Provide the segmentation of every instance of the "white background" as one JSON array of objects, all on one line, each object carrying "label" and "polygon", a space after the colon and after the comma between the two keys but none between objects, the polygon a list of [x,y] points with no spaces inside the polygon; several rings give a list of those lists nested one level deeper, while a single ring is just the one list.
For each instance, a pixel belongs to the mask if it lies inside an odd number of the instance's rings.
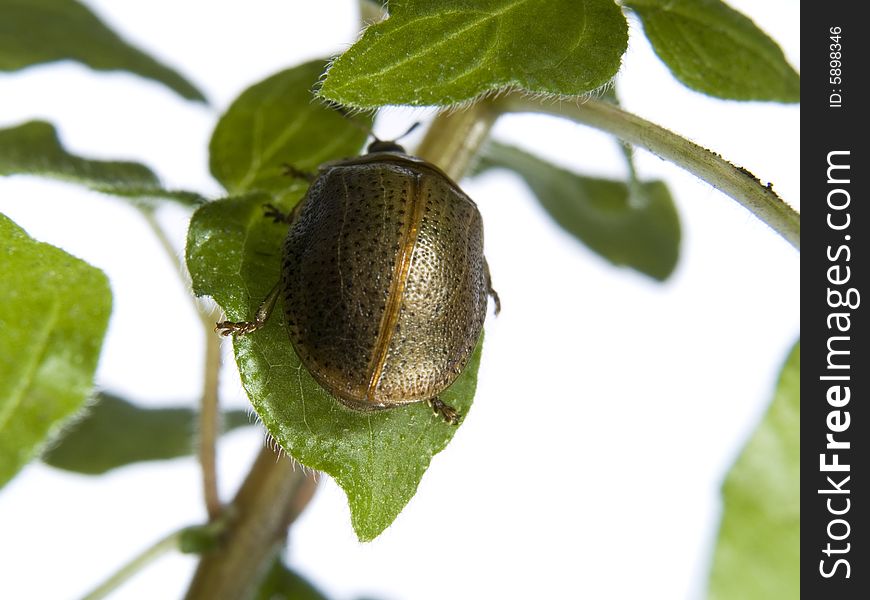
[{"label": "white background", "polygon": [[[450,446],[434,459],[413,500],[383,536],[366,545],[355,541],[344,495],[328,477],[292,531],[289,562],[333,598],[425,599],[456,598],[698,598],[702,593],[720,511],[718,485],[768,402],[779,366],[799,333],[799,258],[796,251],[729,198],[668,163],[639,150],[636,161],[643,177],[665,177],[676,199],[684,226],[681,263],[665,285],[606,263],[556,227],[517,178],[500,171],[463,185],[484,213],[487,254],[504,312],[489,320],[476,404]],[[159,85],[120,73],[96,73],[71,63],[0,75],[0,127],[39,117],[54,122],[70,150],[94,158],[140,160],[156,170],[167,185],[220,194],[207,172],[207,139],[218,116],[242,89],[287,66],[340,51],[355,39],[357,18],[354,2],[225,1],[87,2],[129,40],[188,75],[210,97],[210,107],[184,101]],[[27,177],[0,179],[0,208],[37,239],[55,244],[105,270],[111,277],[115,306],[96,382],[148,406],[193,402],[199,393],[204,337],[185,288],[136,212],[123,202],[65,184]],[[142,548],[172,529],[204,519],[197,466],[192,458],[121,469],[101,478],[79,476],[32,464],[0,493],[0,562],[3,598],[73,598],[83,594]],[[799,107],[719,101],[691,92],[673,80],[631,20],[631,39],[618,86],[625,108],[679,132],[771,182],[786,201],[799,208]],[[583,173],[620,177],[626,170],[610,137],[552,117],[511,116],[499,122],[493,134]],[[732,1],[782,45],[791,64],[800,68],[798,0]],[[180,596],[196,562],[189,556],[166,557],[121,589],[117,598],[171,598]],[[219,447],[221,492],[229,498],[261,445],[263,433],[251,428],[225,436]],[[426,113],[402,109],[378,122],[377,134],[390,139]],[[227,407],[247,404],[232,364],[223,374],[222,400]],[[186,223],[181,209],[161,212],[181,251]]]}]

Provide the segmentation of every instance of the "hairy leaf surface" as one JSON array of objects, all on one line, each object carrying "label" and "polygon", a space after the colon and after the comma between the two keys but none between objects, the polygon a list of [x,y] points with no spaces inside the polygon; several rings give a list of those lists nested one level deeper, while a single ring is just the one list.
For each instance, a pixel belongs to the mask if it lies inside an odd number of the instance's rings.
[{"label": "hairy leaf surface", "polygon": [[643,24],[644,30],[658,56],[662,59],[677,79],[692,89],[716,97],[741,100],[761,100],[785,102],[798,102],[800,98],[800,77],[787,61],[780,47],[748,18],[719,0],[629,0],[625,3],[638,14]]},{"label": "hairy leaf surface", "polygon": [[616,74],[627,45],[627,23],[619,8],[610,0],[448,0],[440,2],[405,0],[389,4],[390,18],[367,28],[361,39],[335,61],[331,67],[320,91],[322,96],[347,106],[366,108],[395,104],[423,106],[456,104],[496,90],[511,88],[542,94],[579,95],[605,84]]},{"label": "hairy leaf surface", "polygon": [[[111,394],[100,393],[84,414],[66,427],[55,441],[42,455],[42,460],[53,467],[85,474],[101,474],[112,469],[143,461],[164,460],[193,454],[195,441],[197,412],[189,408],[142,408]],[[253,423],[245,411],[224,412],[224,431]]]},{"label": "hairy leaf surface", "polygon": [[[188,236],[187,261],[196,294],[213,296],[232,321],[252,319],[259,304],[280,277],[281,248],[288,227],[264,218],[263,204],[271,202],[288,211],[304,193],[304,187],[280,176],[283,161],[306,169],[327,161],[357,155],[365,141],[365,132],[334,111],[311,101],[308,92],[322,71],[322,63],[305,65],[275,76],[245,92],[222,119],[212,143],[214,174],[234,193],[248,192],[203,206],[194,214]],[[436,418],[423,404],[365,414],[346,408],[319,386],[301,364],[290,343],[280,301],[265,328],[234,340],[234,349],[244,388],[269,432],[291,456],[303,464],[330,474],[348,494],[353,525],[360,540],[370,540],[386,529],[412,496],[433,455],[443,449],[457,429]],[[479,348],[461,377],[441,398],[467,415],[474,392],[479,355]],[[251,125],[263,123],[262,134],[252,134]]]},{"label": "hairy leaf surface", "polygon": [[558,167],[516,148],[493,143],[488,149],[477,170],[499,167],[511,169],[524,179],[541,204],[559,225],[595,252],[615,265],[625,265],[659,280],[665,280],[673,271],[677,263],[681,236],[679,218],[670,193],[663,181],[653,181],[632,185],[620,181],[582,176]]},{"label": "hairy leaf surface", "polygon": [[[317,384],[301,363],[291,346],[280,302],[265,328],[234,340],[235,353],[244,386],[255,409],[272,436],[300,463],[330,474],[347,491],[354,527],[361,540],[371,540],[390,524],[413,495],[433,455],[445,447],[457,429],[434,417],[430,409],[422,404],[365,414],[347,409]],[[259,304],[280,277],[280,250],[287,228],[263,218],[263,204],[272,200],[268,195],[252,195],[221,200],[202,207],[193,216],[188,239],[187,260],[196,294],[213,296],[230,320],[251,320]],[[478,349],[461,377],[440,397],[466,415],[474,393],[479,356]]]},{"label": "hairy leaf surface", "polygon": [[101,271],[55,247],[34,240],[4,215],[0,215],[0,370],[0,487],[4,484],[25,464],[36,455],[49,437],[72,415],[84,405],[89,395],[111,308],[111,295],[107,279]]},{"label": "hairy leaf surface", "polygon": [[162,83],[183,97],[192,100],[205,101],[203,94],[177,72],[125,42],[84,5],[74,0],[0,0],[0,71],[13,71],[37,64],[63,60],[75,60],[97,70],[124,70]]},{"label": "hairy leaf surface", "polygon": [[100,192],[125,197],[147,206],[155,199],[162,198],[193,206],[203,203],[205,199],[196,193],[164,189],[155,174],[147,167],[138,163],[111,161],[89,160],[67,152],[61,144],[54,126],[44,121],[31,121],[14,127],[0,130],[0,175],[28,174],[49,177],[78,183]]},{"label": "hairy leaf surface", "polygon": [[244,91],[221,118],[213,134],[210,144],[210,168],[215,177],[232,195],[260,190],[274,195],[277,202],[289,207],[301,197],[308,185],[306,181],[284,174],[288,165],[301,172],[314,173],[323,162],[357,155],[371,125],[371,117],[359,115],[349,118],[312,97],[312,89],[326,68],[325,61],[313,61],[278,73]]},{"label": "hairy leaf surface", "polygon": [[800,594],[800,348],[799,341],[791,351],[783,367],[771,406],[728,474],[723,487],[724,512],[720,528],[709,585],[709,597],[713,600],[766,600],[772,598],[798,598]]}]

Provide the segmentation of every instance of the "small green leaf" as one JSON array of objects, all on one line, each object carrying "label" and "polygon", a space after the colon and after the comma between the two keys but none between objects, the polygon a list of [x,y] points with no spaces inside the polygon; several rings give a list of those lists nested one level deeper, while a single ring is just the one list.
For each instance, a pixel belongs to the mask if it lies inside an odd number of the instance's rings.
[{"label": "small green leaf", "polygon": [[[197,413],[190,408],[170,408],[146,409],[133,405],[114,395],[102,393],[83,415],[65,428],[51,446],[42,455],[42,461],[54,467],[85,474],[100,474],[115,468],[142,461],[162,460],[190,455],[193,450]],[[224,414],[225,430],[251,424],[246,411],[231,411]]]},{"label": "small green leaf", "polygon": [[616,265],[625,265],[659,280],[664,280],[673,272],[679,256],[680,234],[679,218],[669,191],[662,181],[652,181],[633,186],[619,181],[587,177],[562,169],[516,148],[492,143],[478,166],[478,171],[501,166],[513,170],[525,180],[542,205],[559,225],[604,258]]},{"label": "small green leaf", "polygon": [[279,559],[273,564],[253,599],[256,600],[327,600],[325,596],[304,578],[294,571],[285,566]]},{"label": "small green leaf", "polygon": [[164,189],[151,170],[139,163],[90,160],[70,154],[63,147],[52,124],[41,121],[32,121],[7,129],[0,129],[0,175],[26,174],[45,176],[78,183],[100,192],[130,198],[145,206],[150,206],[149,202],[156,198],[170,199],[186,205],[195,206],[206,201],[196,193]]},{"label": "small green leaf", "polygon": [[35,241],[9,219],[0,213],[0,372],[0,487],[39,451],[48,437],[57,431],[63,422],[83,406],[91,391],[92,382],[111,309],[111,294],[107,279],[101,271],[53,246]]},{"label": "small green leaf", "polygon": [[314,61],[281,72],[249,88],[236,99],[219,121],[210,142],[210,165],[213,176],[233,195],[256,190],[272,193],[279,204],[291,205],[301,197],[307,187],[307,182],[284,175],[286,164],[302,172],[314,172],[322,162],[356,154],[367,136],[372,117],[359,115],[353,120],[313,99],[312,89],[326,68],[325,61]]},{"label": "small green leaf", "polygon": [[[296,356],[284,325],[283,312],[279,304],[266,326],[252,334],[234,339],[234,349],[243,384],[254,407],[270,433],[290,455],[303,464],[331,475],[348,494],[353,524],[359,538],[367,542],[382,532],[394,519],[412,496],[433,455],[445,447],[457,429],[433,417],[431,410],[421,404],[371,413],[355,412],[344,407],[315,382]],[[280,251],[286,228],[263,217],[263,204],[271,198],[262,194],[220,200],[201,207],[192,218],[188,236],[187,259],[195,294],[212,296],[232,320],[249,320],[280,275]],[[475,390],[480,353],[480,346],[463,373],[440,398],[466,415]]]},{"label": "small green leaf", "polygon": [[627,23],[619,8],[610,0],[453,0],[440,2],[405,0],[389,4],[390,18],[367,28],[360,40],[334,62],[319,92],[322,96],[346,106],[368,108],[389,104],[430,105],[453,105],[493,91],[514,88],[535,93],[573,96],[590,91],[606,83],[616,74],[627,45]]},{"label": "small green leaf", "polygon": [[85,6],[74,0],[0,0],[0,71],[13,71],[37,64],[68,59],[76,60],[97,70],[125,70],[162,83],[187,99],[205,101],[203,94],[175,71],[126,43]]},{"label": "small green leaf", "polygon": [[799,341],[792,350],[783,368],[771,406],[729,473],[723,486],[724,511],[709,584],[709,599],[714,600],[767,600],[773,598],[798,598],[800,593],[800,347]]},{"label": "small green leaf", "polygon": [[645,32],[657,54],[677,79],[690,88],[715,97],[740,100],[758,100],[788,102],[798,102],[800,98],[800,77],[788,63],[778,45],[753,23],[750,19],[718,0],[627,0],[626,5],[634,10],[641,18]]}]

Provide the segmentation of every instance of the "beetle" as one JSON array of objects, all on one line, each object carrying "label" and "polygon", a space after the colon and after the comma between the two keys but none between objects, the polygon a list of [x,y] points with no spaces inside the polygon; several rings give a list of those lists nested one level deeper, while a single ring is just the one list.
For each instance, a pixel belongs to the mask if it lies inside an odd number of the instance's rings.
[{"label": "beetle", "polygon": [[[300,203],[288,215],[267,204],[266,216],[290,226],[282,251],[282,277],[257,310],[254,321],[217,323],[215,330],[223,335],[244,335],[263,327],[281,294],[290,340],[299,357],[316,381],[348,408],[367,412],[424,401],[449,424],[458,424],[462,415],[438,397],[461,373],[478,342],[486,313],[488,296],[494,299],[496,315],[500,310],[500,299],[492,286],[488,265],[484,256],[482,218],[474,202],[436,165],[407,153],[399,143],[374,139],[363,156],[323,164],[315,175],[308,175],[311,185]],[[304,175],[290,167],[289,175]]]}]

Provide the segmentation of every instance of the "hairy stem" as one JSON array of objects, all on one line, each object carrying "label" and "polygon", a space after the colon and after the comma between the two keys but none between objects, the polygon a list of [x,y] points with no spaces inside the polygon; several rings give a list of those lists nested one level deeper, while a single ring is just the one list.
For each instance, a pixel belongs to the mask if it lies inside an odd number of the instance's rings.
[{"label": "hairy stem", "polygon": [[488,135],[499,114],[490,100],[483,100],[464,109],[443,111],[437,115],[416,152],[416,155],[440,167],[453,180],[458,181],[471,166],[474,159]]},{"label": "hairy stem", "polygon": [[[221,504],[218,491],[216,459],[216,441],[220,432],[219,391],[219,376],[221,365],[220,337],[214,332],[217,308],[212,304],[201,302],[191,295],[196,310],[204,329],[206,350],[204,359],[203,388],[200,408],[198,450],[203,486],[204,499],[209,520],[214,520],[221,514]],[[161,246],[177,271],[180,279],[186,286],[187,277],[182,263],[164,228],[157,219],[153,209],[143,208],[141,212]]]},{"label": "hairy stem", "polygon": [[219,409],[219,376],[221,365],[221,344],[219,336],[213,331],[214,310],[205,323],[205,357],[203,387],[203,393],[200,406],[198,454],[201,467],[204,498],[209,520],[213,520],[220,516],[222,506],[219,498],[216,461],[216,441],[218,437],[221,423]]},{"label": "hairy stem", "polygon": [[172,261],[173,265],[178,271],[180,277],[184,282],[184,277],[181,269],[181,265],[178,253],[172,244],[165,230],[156,217],[154,209],[149,207],[142,207],[140,211],[168,258]]},{"label": "hairy stem", "polygon": [[105,597],[117,589],[133,576],[164,554],[178,547],[181,531],[175,531],[158,541],[128,562],[112,575],[104,582],[83,598],[86,600],[97,600]]},{"label": "hairy stem", "polygon": [[226,513],[229,520],[226,533],[219,548],[204,555],[201,559],[186,596],[187,600],[203,600],[217,598],[250,598],[255,591],[258,584],[284,543],[287,529],[309,502],[316,488],[316,481],[313,475],[308,475],[288,457],[278,455],[271,447],[264,447]]},{"label": "hairy stem", "polygon": [[578,103],[565,102],[557,104],[549,104],[516,94],[507,94],[494,102],[502,112],[530,112],[554,114],[597,128],[612,134],[626,142],[643,148],[685,169],[733,198],[778,233],[796,248],[800,249],[800,215],[780,198],[769,185],[765,186],[747,170],[732,164],[716,154],[661,127],[625,111],[610,103],[591,99]]}]

